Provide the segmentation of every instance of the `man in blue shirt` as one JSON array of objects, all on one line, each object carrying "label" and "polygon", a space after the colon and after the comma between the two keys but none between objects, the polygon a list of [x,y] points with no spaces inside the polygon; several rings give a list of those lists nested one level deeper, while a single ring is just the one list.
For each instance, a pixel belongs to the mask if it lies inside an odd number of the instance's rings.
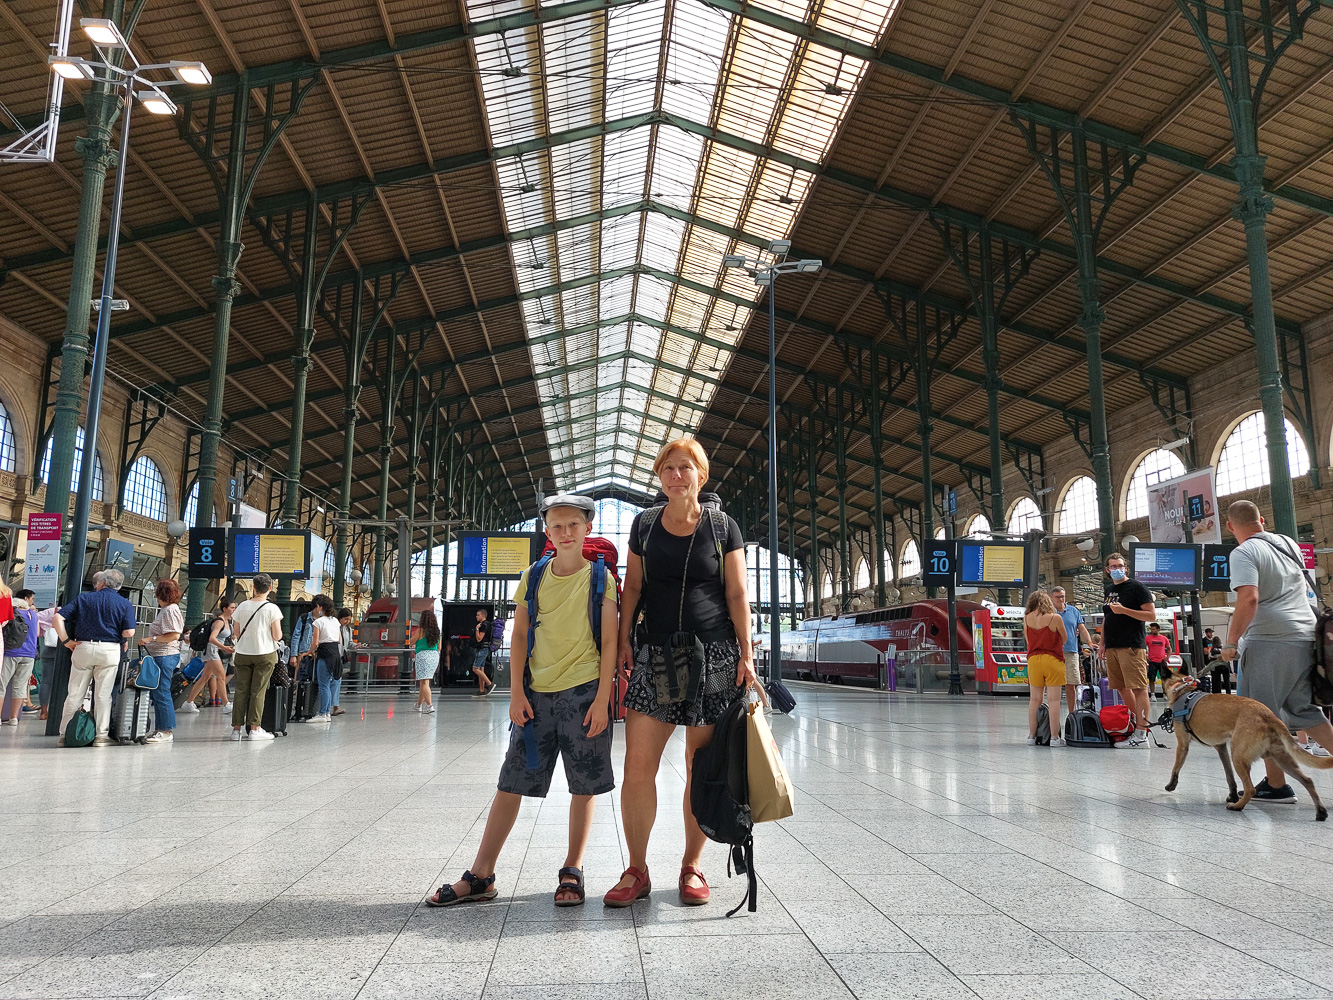
[{"label": "man in blue shirt", "polygon": [[107,570],[95,576],[95,590],[84,593],[58,611],[53,622],[60,640],[72,650],[72,660],[67,695],[59,730],[63,734],[70,720],[82,705],[90,683],[94,685],[95,746],[110,745],[109,731],[112,701],[118,669],[127,640],[134,638],[136,624],[133,605],[118,593],[125,579],[118,570]]},{"label": "man in blue shirt", "polygon": [[1074,606],[1068,603],[1066,591],[1061,586],[1051,590],[1052,600],[1066,627],[1066,640],[1063,648],[1064,654],[1066,677],[1065,686],[1067,709],[1071,713],[1076,710],[1076,685],[1081,682],[1080,669],[1080,649],[1092,646],[1092,640],[1080,611]]}]

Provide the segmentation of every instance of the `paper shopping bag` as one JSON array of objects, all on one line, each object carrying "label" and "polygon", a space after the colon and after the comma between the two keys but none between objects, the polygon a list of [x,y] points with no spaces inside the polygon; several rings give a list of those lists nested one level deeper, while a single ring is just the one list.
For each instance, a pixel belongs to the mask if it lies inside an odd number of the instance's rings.
[{"label": "paper shopping bag", "polygon": [[752,702],[748,708],[747,731],[747,763],[750,806],[752,821],[756,823],[779,820],[793,815],[793,790],[789,776],[781,759],[768,722],[760,705]]}]

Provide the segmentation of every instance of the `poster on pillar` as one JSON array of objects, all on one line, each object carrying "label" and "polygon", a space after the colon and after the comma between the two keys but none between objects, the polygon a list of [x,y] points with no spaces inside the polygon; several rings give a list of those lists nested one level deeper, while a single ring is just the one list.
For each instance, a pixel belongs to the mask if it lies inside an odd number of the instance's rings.
[{"label": "poster on pillar", "polygon": [[1189,523],[1194,543],[1221,544],[1221,519],[1218,514],[1214,484],[1214,470],[1210,467],[1147,486],[1148,514],[1151,541],[1157,543],[1182,543],[1186,541],[1185,524]]},{"label": "poster on pillar", "polygon": [[56,605],[59,584],[59,576],[63,514],[30,513],[28,517],[27,538],[24,568],[24,588],[34,591],[34,606],[40,610]]}]

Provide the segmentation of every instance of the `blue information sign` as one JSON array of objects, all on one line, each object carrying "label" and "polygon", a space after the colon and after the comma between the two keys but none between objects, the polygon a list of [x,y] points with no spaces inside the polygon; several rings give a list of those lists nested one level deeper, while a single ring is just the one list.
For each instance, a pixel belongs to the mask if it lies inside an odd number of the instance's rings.
[{"label": "blue information sign", "polygon": [[923,554],[923,563],[922,582],[924,587],[947,587],[956,585],[957,541],[952,539],[934,539],[926,543]]},{"label": "blue information sign", "polygon": [[1203,550],[1202,585],[1200,589],[1206,592],[1225,592],[1231,590],[1229,560],[1235,546],[1227,544],[1205,544]]},{"label": "blue information sign", "polygon": [[189,535],[189,550],[188,577],[194,579],[217,579],[227,576],[227,529],[219,527],[210,528],[191,528]]},{"label": "blue information sign", "polygon": [[1022,542],[1000,541],[984,541],[968,539],[961,541],[958,560],[958,580],[962,586],[1022,587],[1025,581],[1028,557],[1028,546]]}]

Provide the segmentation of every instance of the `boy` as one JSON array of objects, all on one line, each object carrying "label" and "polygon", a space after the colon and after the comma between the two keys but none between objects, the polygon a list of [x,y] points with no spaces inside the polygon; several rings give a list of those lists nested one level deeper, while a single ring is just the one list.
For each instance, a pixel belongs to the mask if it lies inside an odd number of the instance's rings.
[{"label": "boy", "polygon": [[562,757],[572,799],[570,809],[570,839],[555,894],[555,906],[580,906],[586,897],[582,861],[591,826],[595,796],[614,789],[608,716],[618,638],[618,617],[614,582],[609,578],[602,609],[600,655],[592,631],[589,606],[592,566],[583,556],[583,545],[596,509],[592,499],[575,495],[555,495],[541,505],[547,534],[556,551],[539,582],[537,596],[538,620],[532,651],[527,650],[529,619],[526,597],[529,567],[518,582],[510,662],[516,666],[510,697],[511,740],[481,843],[471,869],[452,885],[443,885],[427,901],[431,907],[496,898],[495,863],[517,817],[523,796],[546,797],[558,756]]}]

